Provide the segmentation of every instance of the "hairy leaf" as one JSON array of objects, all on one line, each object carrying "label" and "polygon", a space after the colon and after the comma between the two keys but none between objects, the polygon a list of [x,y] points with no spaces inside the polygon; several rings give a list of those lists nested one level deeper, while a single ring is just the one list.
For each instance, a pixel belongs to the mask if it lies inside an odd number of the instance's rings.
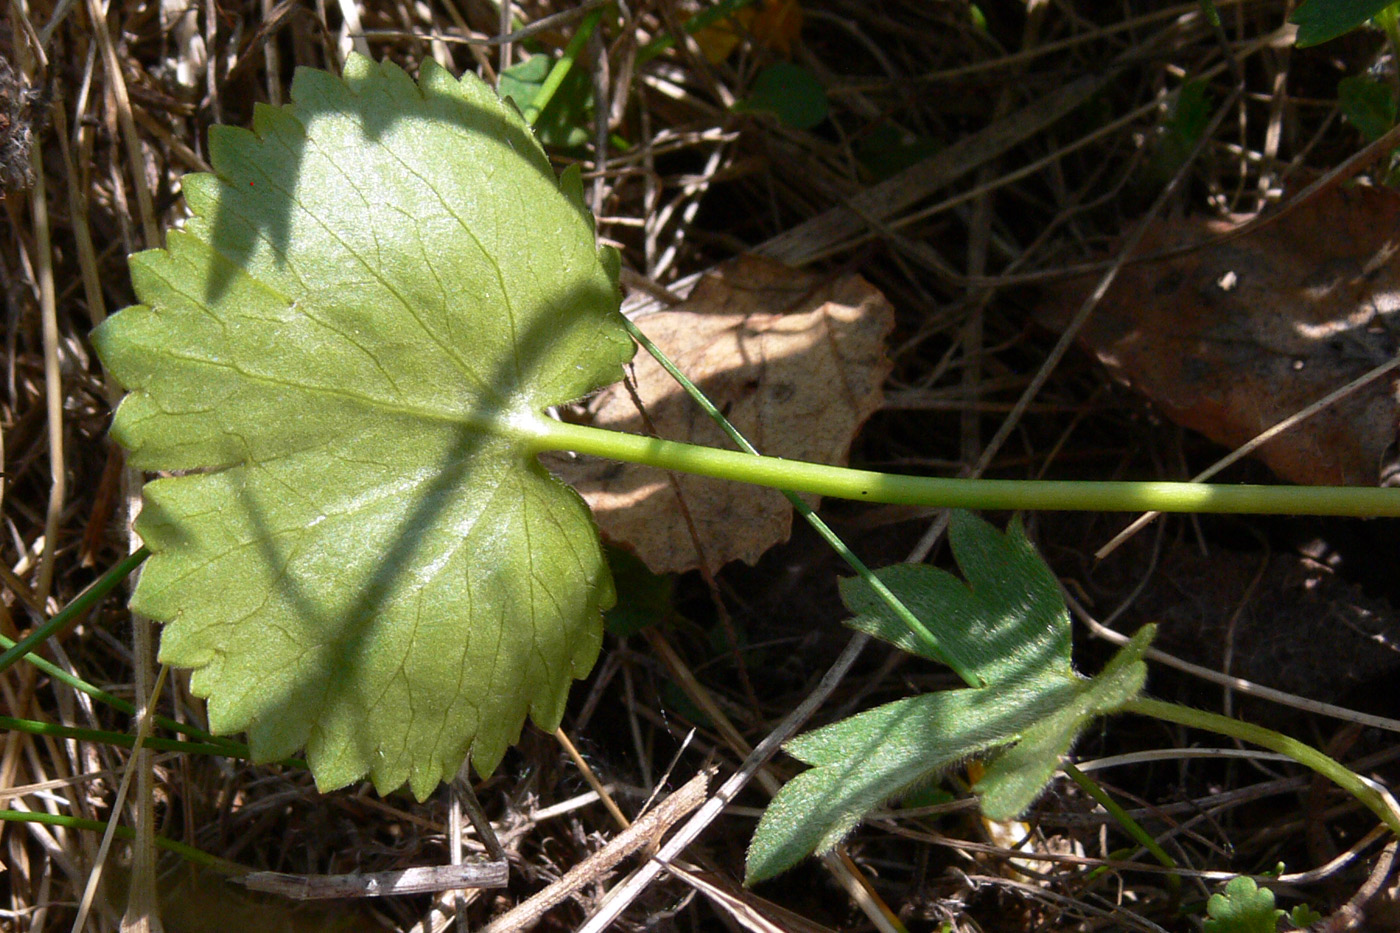
[{"label": "hairy leaf", "polygon": [[[877,575],[937,637],[944,650],[987,686],[921,695],[887,704],[793,739],[785,750],[813,767],[783,786],[761,818],[748,854],[746,877],[751,884],[786,870],[814,851],[827,852],[871,810],[934,781],[948,768],[973,755],[992,755],[984,776],[975,788],[990,819],[1017,818],[1044,788],[1077,734],[1092,717],[1115,711],[1142,691],[1146,673],[1141,657],[1154,632],[1146,626],[1092,680],[1078,675],[1070,665],[1070,621],[1055,579],[1015,521],[1006,535],[969,513],[956,512],[950,531],[951,546],[967,583],[928,565],[899,565],[879,571]],[[862,580],[843,580],[842,598],[856,615],[848,624],[925,657],[932,657],[926,645],[906,629]]]},{"label": "hairy leaf", "polygon": [[597,249],[576,172],[559,181],[518,113],[472,76],[457,80],[428,60],[417,83],[396,67],[355,57],[341,78],[305,68],[296,74],[290,106],[257,108],[253,131],[216,127],[209,140],[215,174],[186,177],[183,188],[192,216],[162,249],[135,255],[130,266],[140,304],[115,315],[93,335],[103,362],[129,391],[112,429],[141,470],[198,471],[149,483],[137,530],[153,552],[132,602],[135,610],[164,622],[160,660],[190,669],[216,732],[247,730],[256,759],[276,759],[305,746],[319,786],[334,789],[369,774],[382,793],[408,781],[421,799],[470,757],[479,773],[493,770],[529,715],[545,730],[558,726],[569,684],[593,666],[613,589],[591,519],[579,497],[540,468],[530,442],[544,410],[616,379],[632,348],[617,317],[616,256]]},{"label": "hairy leaf", "polygon": [[[954,511],[949,536],[952,552],[967,582],[943,570],[920,564],[899,564],[881,570],[877,575],[899,595],[913,614],[928,625],[951,660],[987,684],[1010,683],[1069,669],[1071,644],[1070,622],[1055,576],[1038,555],[1016,519],[1004,535],[968,511]],[[846,624],[931,660],[940,660],[859,577],[841,581],[842,602],[856,615]]]}]

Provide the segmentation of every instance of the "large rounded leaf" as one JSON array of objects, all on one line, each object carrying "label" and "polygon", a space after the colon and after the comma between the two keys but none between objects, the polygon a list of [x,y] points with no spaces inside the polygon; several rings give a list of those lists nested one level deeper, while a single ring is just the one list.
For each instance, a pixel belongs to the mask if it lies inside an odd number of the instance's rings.
[{"label": "large rounded leaf", "polygon": [[183,190],[193,216],[163,249],[135,255],[130,264],[140,306],[125,309],[93,334],[103,362],[131,393],[120,406],[112,432],[139,469],[194,472],[149,483],[138,531],[152,551],[132,608],[165,623],[160,659],[190,669],[216,732],[247,731],[257,759],[285,757],[304,745],[319,786],[333,789],[369,774],[382,792],[408,781],[420,798],[455,773],[468,753],[479,772],[490,773],[529,715],[545,730],[557,727],[571,679],[587,674],[600,648],[600,612],[614,597],[591,518],[579,497],[536,464],[532,443],[545,410],[616,379],[632,348],[617,317],[616,256],[597,249],[575,172],[559,181],[519,115],[472,76],[459,81],[428,61],[417,84],[396,67],[354,57],[342,77],[301,69],[288,107],[258,107],[253,132],[220,127],[210,134],[215,174],[186,177]]}]

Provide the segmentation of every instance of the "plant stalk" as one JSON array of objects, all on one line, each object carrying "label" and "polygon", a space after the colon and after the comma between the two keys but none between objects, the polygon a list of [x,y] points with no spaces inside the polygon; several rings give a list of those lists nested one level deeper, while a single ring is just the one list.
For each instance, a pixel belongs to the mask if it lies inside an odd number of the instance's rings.
[{"label": "plant stalk", "polygon": [[1284,755],[1330,780],[1375,813],[1391,831],[1400,837],[1400,816],[1384,795],[1340,763],[1307,744],[1266,728],[1220,715],[1171,703],[1139,697],[1124,705],[1119,711],[1148,716],[1233,737]]},{"label": "plant stalk", "polygon": [[[797,494],[788,490],[780,490],[796,511],[885,603],[931,650],[933,655],[953,670],[970,687],[985,686],[973,672],[956,658],[948,655],[933,632],[913,614],[816,513],[812,507]],[[741,451],[750,456],[761,456],[759,452],[713,403],[633,321],[624,317],[623,323],[632,337],[683,389],[697,406],[715,422]]]},{"label": "plant stalk", "polygon": [[1372,487],[1274,486],[1145,481],[1046,481],[967,479],[897,475],[710,448],[543,419],[532,440],[535,451],[564,450],[664,469],[803,493],[869,502],[978,510],[1151,511],[1185,513],[1304,514],[1364,517],[1400,517],[1400,489]]},{"label": "plant stalk", "polygon": [[1174,898],[1180,895],[1180,874],[1176,872],[1177,863],[1153,837],[1120,805],[1090,777],[1068,761],[1063,761],[1060,769],[1089,796],[1098,803],[1116,820],[1126,833],[1156,858],[1160,864],[1168,870],[1167,883],[1172,892]]}]

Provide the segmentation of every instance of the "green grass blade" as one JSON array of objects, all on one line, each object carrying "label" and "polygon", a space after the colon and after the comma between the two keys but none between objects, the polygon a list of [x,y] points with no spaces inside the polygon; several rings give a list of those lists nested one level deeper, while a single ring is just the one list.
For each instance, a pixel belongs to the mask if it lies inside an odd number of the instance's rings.
[{"label": "green grass blade", "polygon": [[[94,742],[128,748],[133,748],[135,737],[126,733],[86,728],[74,727],[4,716],[0,716],[0,728],[32,734],[79,741]],[[250,755],[246,746],[229,743],[208,743],[188,742],[148,736],[142,746],[156,750],[197,754],[209,754],[247,759]]]},{"label": "green grass blade", "polygon": [[143,562],[151,553],[143,547],[130,555],[109,570],[77,596],[62,610],[26,637],[0,654],[0,674],[10,668],[14,663],[34,650],[38,645],[62,631],[104,597]]},{"label": "green grass blade", "polygon": [[[61,814],[42,812],[28,812],[5,809],[0,811],[0,820],[18,823],[34,823],[102,833],[108,830],[108,822],[79,818]],[[192,846],[156,835],[154,841],[157,846],[190,861],[227,875],[246,875],[253,869],[208,854]],[[135,838],[135,832],[129,827],[117,826],[114,833],[120,838],[131,840]]]}]

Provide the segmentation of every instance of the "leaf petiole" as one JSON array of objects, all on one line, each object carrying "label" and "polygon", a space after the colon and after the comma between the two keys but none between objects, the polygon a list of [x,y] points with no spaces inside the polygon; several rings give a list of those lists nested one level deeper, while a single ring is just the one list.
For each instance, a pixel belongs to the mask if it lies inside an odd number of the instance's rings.
[{"label": "leaf petiole", "polygon": [[1231,485],[1149,481],[1048,481],[944,478],[897,475],[710,448],[539,418],[532,442],[535,451],[564,450],[664,469],[784,490],[868,502],[979,510],[1149,511],[1191,513],[1307,514],[1364,517],[1400,517],[1400,489],[1369,487]]},{"label": "leaf petiole", "polygon": [[1385,795],[1340,763],[1309,745],[1272,730],[1221,715],[1166,702],[1139,697],[1125,704],[1120,711],[1143,715],[1236,738],[1284,755],[1330,780],[1375,813],[1391,831],[1400,837],[1400,815]]},{"label": "leaf petiole", "polygon": [[[796,492],[783,489],[782,493],[804,519],[852,569],[931,650],[934,656],[948,666],[970,687],[983,686],[981,679],[943,649],[938,639],[866,565]],[[712,402],[631,319],[624,318],[624,325],[631,336],[672,378],[745,454],[751,457],[762,457],[759,452]]]}]

